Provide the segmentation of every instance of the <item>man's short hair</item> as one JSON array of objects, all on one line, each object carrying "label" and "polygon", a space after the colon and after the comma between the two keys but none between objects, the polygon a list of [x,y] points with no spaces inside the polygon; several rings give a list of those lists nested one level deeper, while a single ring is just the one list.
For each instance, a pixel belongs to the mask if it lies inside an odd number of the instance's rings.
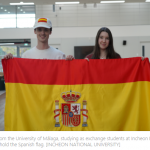
[{"label": "man's short hair", "polygon": [[[52,26],[50,29],[50,32],[52,32]],[[36,31],[36,27],[34,30]]]}]

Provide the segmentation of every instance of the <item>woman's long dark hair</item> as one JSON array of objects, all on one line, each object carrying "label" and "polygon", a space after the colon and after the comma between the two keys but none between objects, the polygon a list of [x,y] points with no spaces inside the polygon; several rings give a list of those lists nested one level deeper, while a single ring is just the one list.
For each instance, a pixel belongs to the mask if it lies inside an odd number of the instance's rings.
[{"label": "woman's long dark hair", "polygon": [[103,32],[103,31],[108,33],[109,37],[109,44],[106,50],[107,52],[106,60],[107,59],[119,58],[117,57],[121,56],[115,52],[113,44],[113,39],[111,31],[107,28],[106,27],[102,27],[102,29],[101,27],[97,33],[95,41],[95,45],[92,58],[95,59],[100,59],[100,48],[98,42],[101,32]]}]

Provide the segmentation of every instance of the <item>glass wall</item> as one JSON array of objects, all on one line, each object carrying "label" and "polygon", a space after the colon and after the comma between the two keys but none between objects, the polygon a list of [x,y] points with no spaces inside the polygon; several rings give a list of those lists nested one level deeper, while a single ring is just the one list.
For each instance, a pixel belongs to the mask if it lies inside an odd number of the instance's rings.
[{"label": "glass wall", "polygon": [[9,53],[13,54],[13,57],[21,57],[24,52],[30,49],[31,49],[30,43],[28,46],[25,46],[21,44],[19,45],[0,45],[0,72],[3,72],[2,63],[1,64],[1,59],[3,59],[5,55]]},{"label": "glass wall", "polygon": [[14,57],[17,57],[17,46],[7,46],[3,45],[5,46],[0,46],[0,72],[3,72],[2,63],[1,62],[1,58],[2,60],[4,56],[9,53],[12,53]]},{"label": "glass wall", "polygon": [[22,47],[19,47],[19,57],[22,57],[22,54],[26,51],[32,48],[28,46],[29,47],[24,46],[20,46]]},{"label": "glass wall", "polygon": [[16,10],[15,6],[0,6],[0,28],[16,28],[17,24],[16,26]]},{"label": "glass wall", "polygon": [[35,8],[34,4],[33,6],[26,6],[22,5],[24,6],[0,6],[0,28],[28,28],[33,27],[35,20]]}]

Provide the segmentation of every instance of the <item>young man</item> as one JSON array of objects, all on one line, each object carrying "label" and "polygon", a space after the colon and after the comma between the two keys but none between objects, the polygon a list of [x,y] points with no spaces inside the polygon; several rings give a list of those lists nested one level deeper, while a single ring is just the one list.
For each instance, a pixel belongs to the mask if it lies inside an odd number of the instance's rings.
[{"label": "young man", "polygon": [[[36,34],[37,38],[37,46],[23,53],[22,58],[40,59],[61,59],[72,60],[74,57],[70,55],[66,58],[64,53],[59,50],[58,50],[53,47],[48,45],[48,41],[50,34],[51,36],[52,30],[52,25],[51,21],[47,18],[39,18],[35,21],[34,28],[34,33]],[[13,58],[13,55],[9,53],[5,56],[4,57],[4,58],[9,59],[9,58]]]}]

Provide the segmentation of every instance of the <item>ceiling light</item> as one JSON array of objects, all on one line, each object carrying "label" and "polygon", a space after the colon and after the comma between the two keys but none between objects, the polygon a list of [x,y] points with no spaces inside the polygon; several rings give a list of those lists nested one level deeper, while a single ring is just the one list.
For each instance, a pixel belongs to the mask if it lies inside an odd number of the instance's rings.
[{"label": "ceiling light", "polygon": [[0,45],[14,45],[14,43],[0,43]]},{"label": "ceiling light", "polygon": [[150,2],[150,0],[146,0],[145,2]]},{"label": "ceiling light", "polygon": [[75,2],[55,2],[55,4],[79,4],[79,2],[77,1]]},{"label": "ceiling light", "polygon": [[10,13],[9,11],[8,13]]},{"label": "ceiling light", "polygon": [[124,3],[126,1],[102,1],[99,3]]},{"label": "ceiling light", "polygon": [[20,9],[20,7],[17,8]]},{"label": "ceiling light", "polygon": [[25,3],[22,2],[18,3],[10,3],[10,5],[34,5],[34,3]]},{"label": "ceiling light", "polygon": [[22,12],[25,13],[25,12],[26,11]]},{"label": "ceiling light", "polygon": [[22,9],[19,11],[24,11]]},{"label": "ceiling light", "polygon": [[0,8],[3,9],[3,7]]},{"label": "ceiling light", "polygon": [[6,9],[3,11],[8,11]]}]

